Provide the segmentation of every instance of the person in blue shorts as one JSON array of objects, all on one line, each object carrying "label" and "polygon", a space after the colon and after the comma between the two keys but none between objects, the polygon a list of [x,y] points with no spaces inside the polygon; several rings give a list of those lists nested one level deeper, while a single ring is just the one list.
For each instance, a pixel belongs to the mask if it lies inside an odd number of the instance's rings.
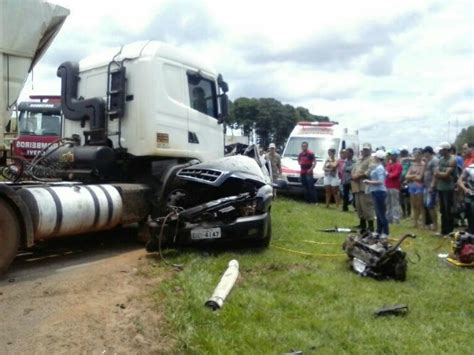
[{"label": "person in blue shorts", "polygon": [[[421,149],[414,149],[413,154],[414,159],[410,166],[410,167],[405,178],[408,183],[408,188],[410,196],[410,202],[412,210],[413,220],[413,227],[416,228],[419,226],[420,221],[424,216],[424,207],[423,203],[424,189],[423,179],[425,167],[425,164],[422,159],[423,158]],[[422,221],[420,225],[424,225],[424,221]]]}]

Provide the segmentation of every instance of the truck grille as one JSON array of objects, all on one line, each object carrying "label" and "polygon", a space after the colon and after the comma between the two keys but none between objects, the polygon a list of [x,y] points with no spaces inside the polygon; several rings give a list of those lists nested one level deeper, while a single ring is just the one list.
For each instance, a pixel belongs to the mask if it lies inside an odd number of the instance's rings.
[{"label": "truck grille", "polygon": [[209,182],[215,182],[222,174],[222,172],[220,171],[208,169],[196,169],[189,168],[181,170],[178,174],[178,176],[183,177],[206,181]]}]

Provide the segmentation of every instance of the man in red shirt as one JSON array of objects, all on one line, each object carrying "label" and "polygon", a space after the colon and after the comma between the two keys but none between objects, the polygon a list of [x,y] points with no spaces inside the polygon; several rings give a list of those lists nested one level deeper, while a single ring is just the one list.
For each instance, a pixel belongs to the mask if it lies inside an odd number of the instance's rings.
[{"label": "man in red shirt", "polygon": [[385,185],[387,189],[387,211],[386,215],[389,223],[394,223],[398,224],[400,221],[401,210],[399,198],[401,185],[400,181],[400,177],[402,172],[402,166],[398,160],[398,156],[399,152],[393,149],[394,150],[389,151],[387,157],[387,163],[385,167],[387,174],[385,181]]},{"label": "man in red shirt", "polygon": [[314,184],[313,170],[316,164],[316,161],[314,153],[308,149],[308,142],[302,142],[301,147],[302,150],[298,156],[298,162],[300,166],[300,179],[304,190],[305,200],[309,203],[316,203],[316,192]]},{"label": "man in red shirt", "polygon": [[462,148],[464,159],[464,161],[463,166],[465,170],[469,165],[474,164],[474,142],[469,142],[471,143],[467,143],[463,144]]}]

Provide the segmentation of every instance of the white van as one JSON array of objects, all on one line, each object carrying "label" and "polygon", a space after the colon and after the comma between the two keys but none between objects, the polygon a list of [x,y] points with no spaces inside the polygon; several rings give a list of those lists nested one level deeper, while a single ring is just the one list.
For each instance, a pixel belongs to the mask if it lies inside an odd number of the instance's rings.
[{"label": "white van", "polygon": [[298,123],[290,134],[283,153],[281,162],[282,168],[282,178],[285,182],[283,185],[287,186],[288,192],[303,192],[300,180],[300,167],[297,159],[300,152],[302,142],[308,142],[309,150],[313,151],[316,157],[317,162],[313,173],[315,181],[315,185],[317,189],[323,189],[323,164],[327,157],[327,153],[328,149],[332,148],[336,149],[336,157],[338,158],[341,149],[352,148],[354,151],[354,157],[357,157],[359,153],[359,142],[358,131],[349,132],[347,128],[340,127],[337,122],[307,122],[303,121]]}]

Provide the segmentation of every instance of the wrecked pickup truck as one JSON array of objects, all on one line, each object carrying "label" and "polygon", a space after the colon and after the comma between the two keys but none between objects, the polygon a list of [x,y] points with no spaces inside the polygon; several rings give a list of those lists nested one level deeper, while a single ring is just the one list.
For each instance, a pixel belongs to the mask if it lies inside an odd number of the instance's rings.
[{"label": "wrecked pickup truck", "polygon": [[[148,238],[147,250],[153,251],[163,243],[176,246],[229,242],[241,242],[255,246],[268,246],[271,238],[271,208],[273,189],[269,171],[259,158],[255,148],[248,148],[244,154],[226,157],[206,163],[194,164],[190,163],[178,170],[170,185],[159,200],[153,200],[154,194],[148,184],[114,183],[85,184],[60,179],[68,173],[73,177],[72,169],[82,163],[80,159],[56,164],[40,165],[53,156],[53,152],[45,158],[26,163],[26,169],[5,168],[12,181],[0,183],[0,274],[7,269],[19,249],[30,248],[38,242],[68,236],[111,230],[117,227],[138,224],[140,239]],[[58,148],[74,150],[74,146],[66,144]],[[44,172],[40,168],[49,169],[40,180],[37,175]],[[153,201],[161,202],[164,206],[159,206]]]},{"label": "wrecked pickup truck", "polygon": [[271,204],[273,196],[273,189],[268,168],[260,161],[255,153],[255,148],[251,147],[245,151],[245,155],[238,155],[226,157],[211,162],[194,165],[181,169],[177,174],[177,180],[175,186],[169,193],[166,201],[168,213],[162,217],[152,220],[149,224],[153,231],[151,240],[147,245],[147,251],[157,251],[160,244],[183,246],[188,245],[200,245],[219,242],[244,243],[248,245],[265,247],[269,245],[271,238]]}]

